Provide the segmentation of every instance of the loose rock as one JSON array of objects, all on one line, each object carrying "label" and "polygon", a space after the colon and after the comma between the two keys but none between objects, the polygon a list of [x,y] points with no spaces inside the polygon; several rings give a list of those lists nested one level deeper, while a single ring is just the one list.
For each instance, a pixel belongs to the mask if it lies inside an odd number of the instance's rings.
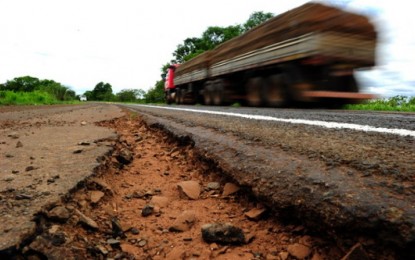
[{"label": "loose rock", "polygon": [[198,199],[200,194],[201,190],[199,183],[195,181],[184,181],[177,184],[178,187],[180,192],[189,198],[194,200]]},{"label": "loose rock", "polygon": [[60,231],[61,232],[57,232],[52,235],[51,241],[52,245],[57,246],[63,245],[66,241],[66,237],[67,237],[65,233]]},{"label": "loose rock", "polygon": [[90,200],[92,204],[97,204],[105,194],[103,192],[99,191],[91,191],[90,194]]},{"label": "loose rock", "polygon": [[195,212],[190,210],[189,211],[185,211],[176,218],[172,225],[169,229],[169,231],[176,232],[183,232],[191,229],[191,228],[194,224],[196,220]]},{"label": "loose rock", "polygon": [[108,194],[113,195],[113,192],[111,186],[106,183],[105,181],[98,179],[91,179],[88,183],[88,187],[94,188],[97,189],[104,191]]},{"label": "loose rock", "polygon": [[289,245],[287,248],[288,253],[298,259],[304,259],[310,255],[311,254],[311,250],[310,247],[297,243],[295,244]]},{"label": "loose rock", "polygon": [[147,243],[147,241],[143,239],[144,240],[139,241],[138,245],[141,247],[144,247]]},{"label": "loose rock", "polygon": [[123,149],[122,149],[116,157],[117,161],[123,164],[130,164],[132,162],[133,158],[133,153],[129,150],[125,148]]},{"label": "loose rock", "polygon": [[157,206],[161,208],[165,207],[169,205],[170,199],[168,197],[160,196],[153,196],[150,201],[150,205]]},{"label": "loose rock", "polygon": [[223,196],[228,196],[233,194],[239,191],[240,187],[237,185],[233,183],[226,183],[223,189],[222,197]]},{"label": "loose rock", "polygon": [[49,218],[52,220],[62,222],[66,222],[71,216],[71,214],[67,208],[63,206],[56,206],[47,213],[48,218]]},{"label": "loose rock", "polygon": [[[68,248],[55,246],[50,239],[47,238],[42,236],[37,236],[34,240],[29,246],[30,250],[32,250],[41,254],[46,259],[62,259],[62,256],[65,256],[65,259],[75,259],[70,249]],[[63,241],[55,241],[59,243],[58,244]]]},{"label": "loose rock", "polygon": [[253,220],[258,220],[262,217],[266,210],[265,208],[254,208],[249,211],[245,213],[245,215],[248,219]]},{"label": "loose rock", "polygon": [[15,196],[15,199],[18,200],[29,200],[33,198],[33,196],[28,194],[19,194]]},{"label": "loose rock", "polygon": [[98,245],[94,247],[98,250],[96,251],[100,252],[103,256],[104,254],[104,256],[108,254],[108,250],[103,246],[102,245]]},{"label": "loose rock", "polygon": [[12,132],[8,134],[8,138],[9,137],[13,139],[18,139],[19,138],[19,134],[16,132]]},{"label": "loose rock", "polygon": [[25,168],[25,171],[31,171],[37,169],[33,166],[29,166]]},{"label": "loose rock", "polygon": [[205,242],[209,243],[232,244],[241,244],[245,243],[245,238],[243,230],[230,224],[213,223],[211,224],[206,224],[202,226],[202,237]]},{"label": "loose rock", "polygon": [[107,240],[107,244],[111,246],[118,246],[120,245],[120,241],[117,239],[115,239],[111,238]]},{"label": "loose rock", "polygon": [[211,182],[207,184],[207,189],[210,190],[219,190],[220,188],[220,183],[218,182]]},{"label": "loose rock", "polygon": [[142,210],[141,215],[144,217],[146,217],[152,214],[154,210],[154,207],[150,205],[145,205],[143,209]]},{"label": "loose rock", "polygon": [[75,209],[76,214],[80,217],[79,220],[80,223],[89,228],[96,229],[100,228],[99,227],[97,223],[93,220],[85,215],[81,212],[79,210]]},{"label": "loose rock", "polygon": [[112,231],[112,235],[114,238],[119,237],[125,237],[123,229],[119,220],[117,217],[113,217],[111,220]]},{"label": "loose rock", "polygon": [[138,235],[140,233],[139,229],[138,229],[134,227],[130,229],[130,232],[135,235]]}]

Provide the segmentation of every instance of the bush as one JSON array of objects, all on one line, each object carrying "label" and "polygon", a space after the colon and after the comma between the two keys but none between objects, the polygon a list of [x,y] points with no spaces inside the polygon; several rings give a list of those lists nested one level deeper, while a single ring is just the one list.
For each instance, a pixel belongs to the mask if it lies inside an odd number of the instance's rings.
[{"label": "bush", "polygon": [[390,98],[380,99],[367,101],[366,103],[360,104],[350,105],[346,106],[347,109],[354,110],[365,110],[388,111],[394,111],[411,112],[415,112],[415,97],[408,97],[399,95]]},{"label": "bush", "polygon": [[0,91],[0,105],[46,105],[59,103],[57,99],[52,95],[46,92],[39,91],[27,92]]}]

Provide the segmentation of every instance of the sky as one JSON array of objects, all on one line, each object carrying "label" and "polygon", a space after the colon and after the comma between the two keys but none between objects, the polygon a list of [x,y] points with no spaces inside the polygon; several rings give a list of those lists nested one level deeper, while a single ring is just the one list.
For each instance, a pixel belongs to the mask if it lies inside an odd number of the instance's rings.
[{"label": "sky", "polygon": [[[172,53],[183,40],[189,37],[200,37],[209,26],[225,26],[243,24],[253,12],[260,11],[278,14],[308,2],[303,0],[280,1],[268,0],[243,1],[239,0],[215,0],[203,1],[182,0],[170,1],[154,0],[148,1],[128,0],[0,0],[0,83],[22,76],[28,75],[42,79],[51,79],[71,88],[78,94],[91,90],[100,82],[110,83],[115,94],[124,89],[142,89],[146,91],[159,80],[162,66],[174,58]],[[396,95],[415,96],[415,35],[412,28],[415,24],[407,0],[321,0],[321,2],[343,7],[353,11],[368,15],[377,26],[381,40],[377,50],[377,66],[369,71],[357,73],[358,80],[363,86],[364,91],[386,97]]]}]

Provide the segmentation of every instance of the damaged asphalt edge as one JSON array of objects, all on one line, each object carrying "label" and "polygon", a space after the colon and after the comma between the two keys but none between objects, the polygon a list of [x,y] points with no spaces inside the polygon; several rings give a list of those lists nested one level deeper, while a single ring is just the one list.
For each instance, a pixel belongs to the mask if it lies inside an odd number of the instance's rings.
[{"label": "damaged asphalt edge", "polygon": [[[202,140],[192,134],[174,126],[164,119],[153,116],[147,113],[140,112],[143,119],[150,128],[154,128],[162,130],[169,136],[176,139],[179,143],[192,145],[197,155],[205,161],[213,163],[218,170],[237,183],[251,192],[253,196],[262,201],[279,219],[291,221],[300,221],[307,226],[332,238],[341,239],[357,240],[361,237],[368,237],[374,239],[382,246],[394,248],[399,251],[404,255],[414,255],[414,240],[410,234],[401,232],[407,223],[402,222],[398,224],[382,216],[376,216],[376,211],[370,212],[365,212],[365,207],[370,206],[370,198],[363,198],[363,207],[355,206],[347,207],[341,204],[334,205],[336,201],[326,200],[322,200],[322,196],[313,198],[313,207],[317,208],[323,205],[330,205],[323,214],[317,210],[309,211],[310,207],[304,207],[303,202],[287,202],[287,198],[291,195],[285,191],[280,191],[280,194],[274,192],[273,196],[268,195],[273,192],[271,189],[275,188],[264,180],[264,176],[258,173],[258,169],[251,171],[250,167],[234,167],[226,162],[225,158],[216,156],[214,152],[209,151],[204,145]],[[301,187],[301,185],[310,181],[303,177],[299,177],[294,185],[299,189],[308,187]],[[249,158],[243,154],[238,154],[237,150],[227,146],[228,150],[233,150],[242,161]],[[330,223],[334,216],[338,216],[337,223]],[[381,208],[383,205],[374,205],[374,208]],[[286,199],[281,202],[281,194]],[[275,178],[282,182],[285,181],[280,178]],[[254,182],[246,182],[247,179]],[[280,185],[276,188],[280,188],[284,185]],[[359,216],[354,216],[358,212]]]},{"label": "damaged asphalt edge", "polygon": [[[44,233],[44,223],[47,222],[47,216],[46,212],[50,210],[61,203],[69,201],[74,193],[86,187],[89,180],[98,177],[104,173],[105,169],[109,167],[110,159],[113,155],[115,151],[115,143],[121,143],[119,140],[119,136],[117,133],[116,137],[112,137],[100,139],[93,140],[92,142],[96,143],[96,144],[108,142],[112,143],[112,145],[107,147],[109,147],[108,151],[101,155],[96,158],[97,166],[92,170],[90,175],[81,180],[65,194],[61,195],[60,198],[55,201],[43,206],[33,217],[32,222],[34,222],[35,228],[30,232],[23,237],[21,237],[20,243],[12,247],[10,247],[0,251],[0,259],[19,259],[18,257],[25,255],[31,251],[23,252],[26,246],[30,245],[36,238],[38,236]],[[103,122],[98,122],[94,124],[100,127],[106,127],[99,125]]]}]

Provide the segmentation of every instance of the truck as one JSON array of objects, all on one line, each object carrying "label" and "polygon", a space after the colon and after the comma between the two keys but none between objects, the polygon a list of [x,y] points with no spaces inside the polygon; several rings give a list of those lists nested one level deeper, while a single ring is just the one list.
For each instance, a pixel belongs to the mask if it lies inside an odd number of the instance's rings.
[{"label": "truck", "polygon": [[189,104],[224,105],[236,102],[251,106],[281,107],[296,104],[322,104],[335,107],[348,103],[355,103],[374,97],[369,94],[359,93],[359,86],[355,78],[355,70],[370,69],[375,66],[375,60],[377,33],[374,26],[366,16],[318,3],[307,3],[272,18],[244,33],[219,45],[213,49],[205,52],[182,64],[172,64],[167,70],[164,89],[166,103]]}]

